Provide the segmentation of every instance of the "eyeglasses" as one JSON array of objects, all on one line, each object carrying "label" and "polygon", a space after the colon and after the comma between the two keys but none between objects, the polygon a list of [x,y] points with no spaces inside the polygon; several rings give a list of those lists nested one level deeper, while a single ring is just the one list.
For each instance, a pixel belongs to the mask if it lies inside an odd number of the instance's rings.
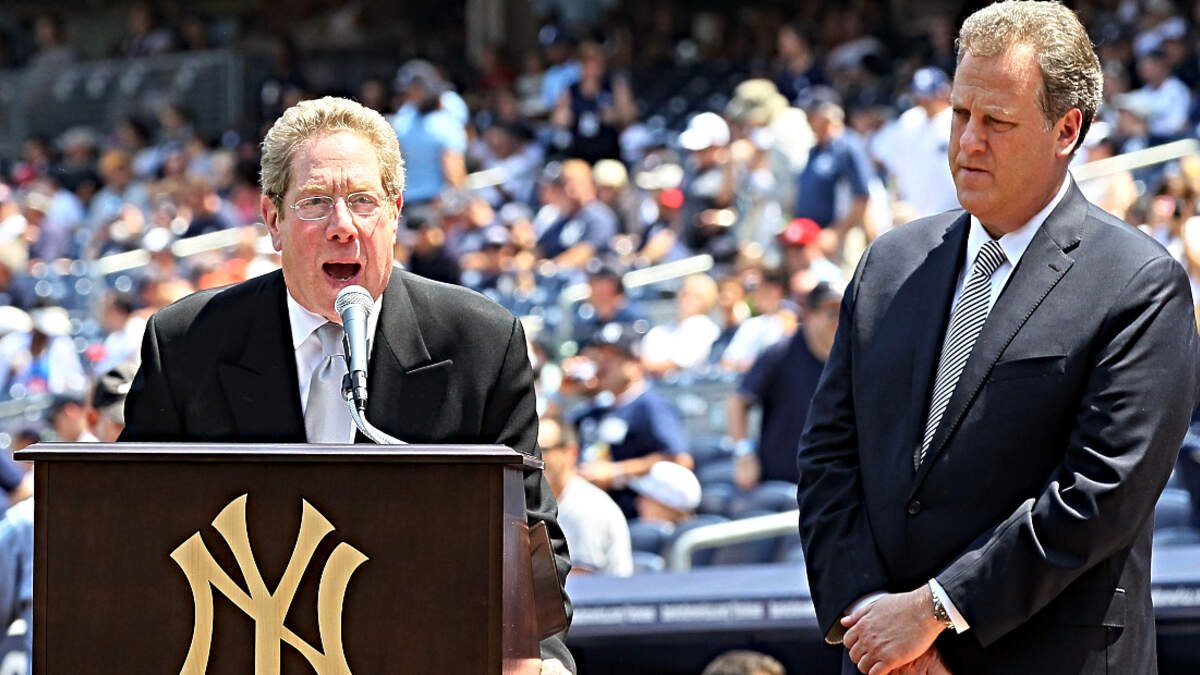
[{"label": "eyeglasses", "polygon": [[312,221],[324,220],[331,215],[338,200],[344,201],[349,211],[357,217],[368,218],[375,216],[379,211],[382,205],[382,199],[369,192],[357,192],[337,199],[324,195],[302,198],[290,206],[301,220]]}]

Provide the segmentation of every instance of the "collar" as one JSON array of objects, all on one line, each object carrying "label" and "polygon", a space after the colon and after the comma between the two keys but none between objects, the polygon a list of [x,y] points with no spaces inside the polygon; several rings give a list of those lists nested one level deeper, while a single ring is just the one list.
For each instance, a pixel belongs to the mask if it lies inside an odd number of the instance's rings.
[{"label": "collar", "polygon": [[[328,321],[326,318],[310,311],[298,303],[287,288],[286,297],[288,315],[293,345],[293,350],[298,350],[315,330]],[[372,311],[368,320],[368,350],[373,339],[380,314],[382,305],[382,295],[374,300]]]},{"label": "collar", "polygon": [[[1021,227],[1003,235],[997,240],[1004,252],[1008,261],[1013,267],[1017,265],[1037,232],[1042,226],[1050,214],[1056,208],[1066,195],[1071,185],[1069,174],[1064,179],[1058,191],[1048,204]],[[966,258],[968,267],[972,264],[983,245],[992,238],[983,227],[978,218],[972,215],[968,236]]]}]

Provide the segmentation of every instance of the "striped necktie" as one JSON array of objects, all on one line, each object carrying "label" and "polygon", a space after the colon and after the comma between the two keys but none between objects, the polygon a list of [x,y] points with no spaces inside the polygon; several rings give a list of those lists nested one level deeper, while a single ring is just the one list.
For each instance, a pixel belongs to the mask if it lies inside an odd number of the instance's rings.
[{"label": "striped necktie", "polygon": [[988,315],[990,307],[991,276],[1007,259],[1002,248],[996,240],[988,240],[977,254],[970,275],[953,313],[940,357],[922,445],[914,457],[914,468],[918,470],[929,448],[967,361]]}]

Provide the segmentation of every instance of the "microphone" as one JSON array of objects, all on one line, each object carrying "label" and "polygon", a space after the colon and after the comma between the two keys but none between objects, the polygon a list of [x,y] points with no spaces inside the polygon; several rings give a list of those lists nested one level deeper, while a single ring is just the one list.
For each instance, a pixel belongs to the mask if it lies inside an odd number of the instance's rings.
[{"label": "microphone", "polygon": [[367,367],[368,353],[367,346],[369,317],[374,307],[374,299],[364,287],[357,285],[352,285],[342,289],[336,296],[334,308],[342,320],[345,333],[345,348],[347,355],[349,377],[354,400],[359,409],[365,410],[368,396],[367,379]]}]

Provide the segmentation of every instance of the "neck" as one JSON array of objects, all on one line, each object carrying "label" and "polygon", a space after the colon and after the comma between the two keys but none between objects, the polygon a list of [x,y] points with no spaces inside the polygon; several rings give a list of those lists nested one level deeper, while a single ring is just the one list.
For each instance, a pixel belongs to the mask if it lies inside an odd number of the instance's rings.
[{"label": "neck", "polygon": [[1063,181],[1066,180],[1066,165],[1064,164],[1061,175],[1038,201],[1036,206],[1024,216],[1005,223],[985,222],[980,217],[980,222],[985,230],[993,239],[997,239],[1024,226],[1035,215],[1044,209],[1056,196],[1063,185]]}]

